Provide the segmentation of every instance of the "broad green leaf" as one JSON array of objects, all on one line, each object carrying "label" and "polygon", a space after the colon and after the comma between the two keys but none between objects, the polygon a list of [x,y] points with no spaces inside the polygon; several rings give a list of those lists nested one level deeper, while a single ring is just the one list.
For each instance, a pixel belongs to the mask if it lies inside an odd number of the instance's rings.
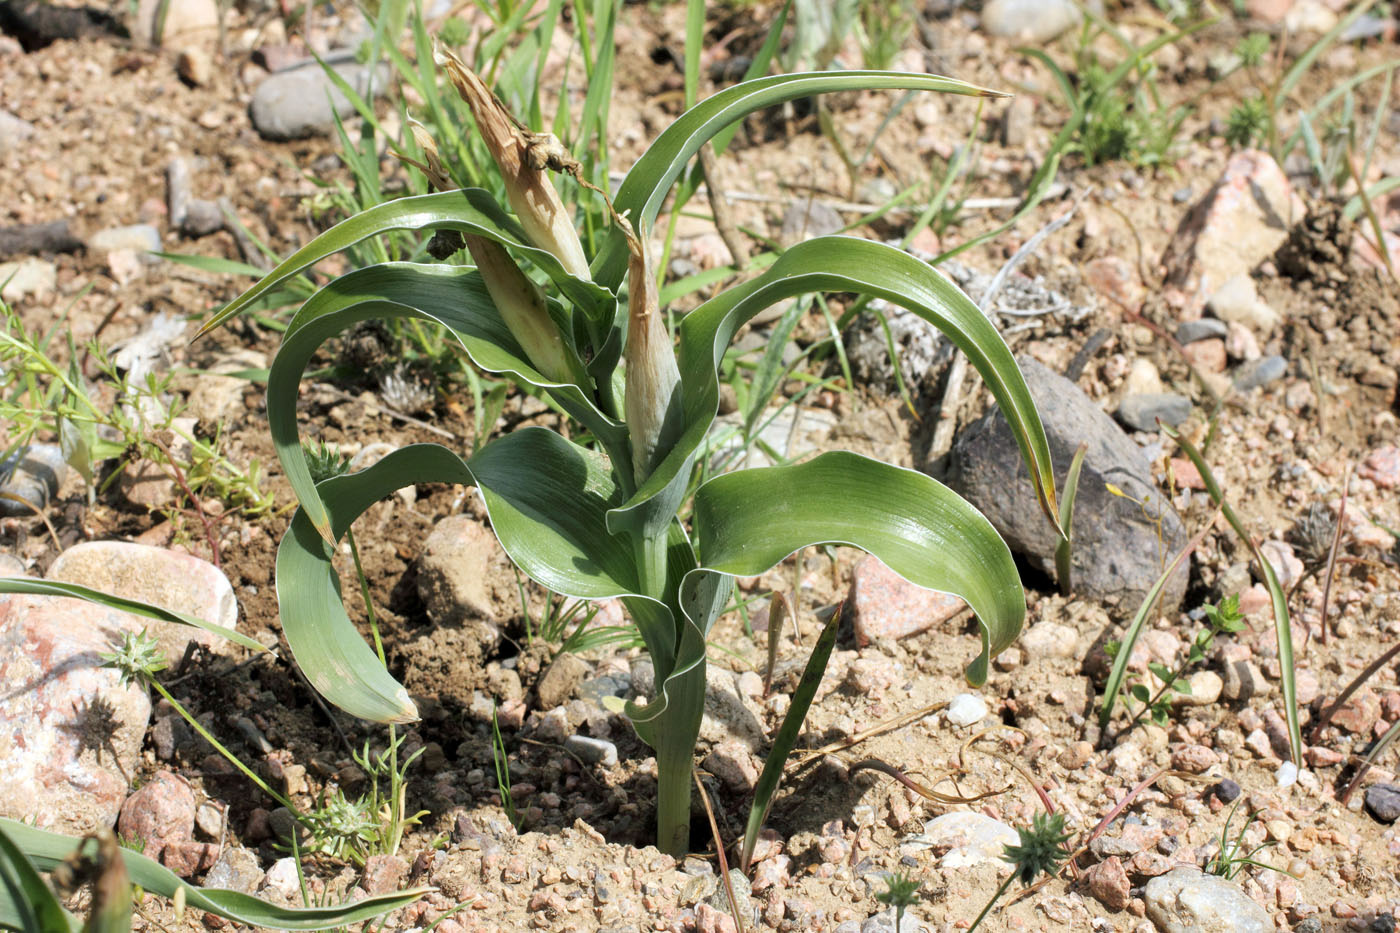
[{"label": "broad green leaf", "polygon": [[[835,71],[770,76],[744,82],[719,92],[686,111],[659,136],[625,176],[615,200],[616,210],[627,213],[637,231],[645,233],[653,224],[674,182],[699,148],[729,126],[756,111],[802,97],[852,90],[919,90],[975,96],[999,97],[1006,95],[947,77],[898,72],[864,71]],[[592,264],[595,281],[608,289],[617,289],[626,273],[628,252],[624,236],[613,229]]]},{"label": "broad green leaf", "polygon": [[[647,647],[657,658],[659,680],[668,675],[668,660],[676,655],[676,625],[668,610],[653,601],[641,599],[630,541],[607,531],[605,514],[621,497],[604,459],[543,428],[525,428],[491,443],[466,462],[446,447],[428,444],[399,449],[364,471],[326,480],[317,487],[336,541],[367,507],[399,488],[424,481],[479,485],[494,530],[509,558],[535,581],[557,593],[582,600],[626,596]],[[344,610],[333,548],[315,531],[304,510],[299,510],[278,549],[276,580],[283,627],[296,660],[320,694],[355,716],[376,721],[401,722],[416,718],[416,707],[356,630]],[[673,564],[694,566],[694,557],[683,537],[671,549]]]},{"label": "broad green leaf", "polygon": [[716,477],[699,488],[693,504],[702,567],[739,577],[761,574],[800,548],[820,544],[849,544],[873,554],[902,577],[920,586],[960,596],[973,609],[981,626],[981,651],[966,670],[970,684],[985,683],[989,659],[1012,643],[1020,631],[1025,611],[1024,595],[1010,550],[986,518],[965,500],[926,475],[847,452],[835,450],[799,464],[741,471]]},{"label": "broad green leaf", "polygon": [[296,414],[299,382],[313,355],[324,342],[362,320],[413,317],[439,322],[456,338],[474,362],[485,371],[507,373],[522,382],[545,388],[567,413],[594,433],[612,452],[626,452],[626,427],[602,413],[579,387],[551,382],[532,366],[500,316],[479,274],[470,267],[388,262],[354,271],[333,281],[307,301],[291,322],[269,374],[267,407],[271,434],[280,460],[299,501],[315,528],[329,538],[329,525],[301,450]]},{"label": "broad green leaf", "polygon": [[486,191],[479,189],[464,189],[400,199],[370,208],[332,227],[292,254],[257,283],[219,311],[202,326],[198,336],[206,334],[240,312],[279,283],[318,262],[363,240],[395,230],[412,229],[448,229],[492,239],[527,257],[550,277],[561,291],[590,315],[615,303],[612,295],[590,282],[583,281],[565,272],[551,253],[528,245],[522,230]]},{"label": "broad green leaf", "polygon": [[25,933],[68,933],[79,928],[77,920],[68,914],[35,868],[1,825],[0,827],[0,928],[19,930]]},{"label": "broad green leaf", "polygon": [[[411,904],[432,888],[418,888],[367,897],[353,903],[327,907],[287,908],[278,906],[241,892],[189,885],[168,869],[138,853],[123,848],[121,856],[132,882],[146,891],[165,897],[174,897],[177,890],[183,890],[187,907],[208,912],[247,926],[287,930],[324,930],[365,921]],[[0,828],[40,871],[51,871],[80,844],[80,840],[34,828],[10,819],[0,818]]]},{"label": "broad green leaf", "polygon": [[908,309],[944,332],[969,358],[989,387],[1014,431],[1047,519],[1058,524],[1054,479],[1048,444],[1030,393],[1012,355],[994,326],[958,287],[928,265],[890,246],[850,237],[826,237],[809,240],[790,249],[763,275],[733,288],[691,312],[680,325],[680,370],[685,388],[683,433],[678,443],[626,505],[609,513],[610,529],[653,534],[668,523],[683,501],[693,463],[714,421],[719,405],[718,367],[730,341],[741,325],[772,304],[797,295],[824,291],[853,293],[881,298]]},{"label": "broad green leaf", "polygon": [[257,652],[268,652],[267,648],[252,638],[229,628],[209,622],[192,615],[168,610],[140,601],[119,597],[76,584],[22,577],[0,577],[0,594],[20,594],[70,597],[151,619],[187,625],[207,631]]}]

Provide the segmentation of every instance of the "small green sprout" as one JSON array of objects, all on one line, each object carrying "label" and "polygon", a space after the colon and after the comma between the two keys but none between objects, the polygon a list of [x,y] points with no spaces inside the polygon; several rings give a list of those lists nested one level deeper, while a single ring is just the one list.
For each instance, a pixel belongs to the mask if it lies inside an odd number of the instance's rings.
[{"label": "small green sprout", "polygon": [[1241,148],[1247,148],[1265,135],[1269,121],[1268,103],[1261,94],[1245,99],[1231,109],[1227,119],[1224,137],[1229,144]]},{"label": "small green sprout", "polygon": [[917,901],[921,883],[910,875],[905,868],[887,875],[883,879],[886,885],[886,891],[876,894],[876,899],[882,904],[893,907],[895,911],[895,929],[896,933],[902,930],[902,921],[905,910]]},{"label": "small green sprout", "polygon": [[168,663],[155,638],[144,629],[139,632],[123,631],[121,640],[115,651],[101,655],[104,666],[118,670],[121,685],[125,686],[134,682],[144,685],[157,673],[167,668]]},{"label": "small green sprout", "polygon": [[323,441],[315,445],[303,443],[303,450],[312,479],[317,483],[329,478],[349,472],[350,457],[336,449],[329,447]]},{"label": "small green sprout", "polygon": [[1005,845],[1003,859],[1012,864],[1014,871],[1002,883],[969,929],[969,933],[975,930],[1014,880],[1019,879],[1023,885],[1029,886],[1041,874],[1054,875],[1069,854],[1065,847],[1072,834],[1065,832],[1063,813],[1037,813],[1031,827],[1018,827],[1019,845]]}]

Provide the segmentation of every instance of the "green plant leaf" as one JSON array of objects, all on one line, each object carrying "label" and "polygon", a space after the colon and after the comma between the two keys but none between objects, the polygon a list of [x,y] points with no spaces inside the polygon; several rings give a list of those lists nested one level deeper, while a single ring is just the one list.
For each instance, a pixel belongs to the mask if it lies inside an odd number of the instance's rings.
[{"label": "green plant leaf", "polygon": [[835,450],[797,465],[748,470],[716,477],[700,487],[695,496],[694,511],[702,567],[741,577],[762,573],[801,547],[819,544],[848,544],[875,555],[896,573],[919,586],[961,596],[975,612],[982,627],[980,653],[967,668],[968,681],[977,686],[985,682],[989,658],[1010,645],[1020,631],[1025,611],[1024,596],[1010,550],[986,518],[965,500],[926,475],[847,452]]},{"label": "green plant leaf", "polygon": [[238,314],[279,283],[318,262],[361,241],[392,231],[408,229],[448,229],[489,238],[528,258],[545,273],[574,304],[592,316],[616,304],[611,293],[566,273],[550,252],[530,246],[518,224],[482,189],[464,189],[395,200],[367,209],[332,227],[292,254],[247,291],[222,308],[202,326],[197,336],[202,336]]},{"label": "green plant leaf", "polygon": [[1034,403],[1012,355],[995,327],[967,296],[936,270],[891,246],[849,237],[824,237],[807,241],[790,249],[763,275],[733,288],[691,312],[680,325],[680,370],[685,388],[683,433],[680,440],[626,505],[608,514],[609,529],[646,535],[666,526],[684,499],[692,467],[718,412],[719,392],[718,369],[730,340],[742,324],[772,304],[802,294],[825,291],[853,293],[882,298],[908,309],[940,329],[969,357],[996,399],[1016,436],[1046,517],[1058,528],[1055,485],[1048,444]]},{"label": "green plant leaf", "polygon": [[[444,446],[425,444],[401,448],[363,471],[322,481],[317,491],[328,512],[329,527],[336,541],[367,507],[399,488],[424,481],[479,485],[494,530],[510,559],[535,581],[566,598],[593,599],[626,596],[647,647],[657,659],[658,681],[668,675],[667,660],[675,656],[676,626],[665,608],[634,595],[640,591],[630,541],[607,532],[605,514],[621,497],[604,459],[543,428],[525,428],[491,443],[465,461]],[[304,510],[299,510],[278,549],[276,581],[283,626],[294,656],[314,687],[330,702],[361,718],[385,722],[407,722],[417,718],[416,706],[355,629],[344,609],[331,546],[315,531]],[[694,557],[681,536],[672,557],[680,573],[694,565]],[[660,609],[665,617],[647,612],[646,602]]]},{"label": "green plant leaf", "polygon": [[[685,166],[706,142],[750,113],[794,99],[832,92],[859,90],[919,90],[975,96],[1002,97],[1002,93],[941,76],[894,72],[862,71],[836,71],[779,75],[746,81],[719,92],[691,108],[663,131],[625,176],[614,202],[617,210],[628,214],[634,226],[644,235],[657,217],[669,190]],[[622,233],[612,229],[592,264],[594,279],[605,288],[616,289],[626,273],[628,250]]]},{"label": "green plant leaf", "polygon": [[300,503],[315,528],[330,540],[329,524],[302,453],[296,417],[298,384],[317,349],[328,339],[362,320],[415,317],[441,323],[482,370],[509,374],[521,382],[545,388],[565,412],[589,429],[610,451],[626,451],[626,427],[601,412],[578,386],[556,384],[542,375],[531,364],[501,318],[479,274],[469,267],[406,263],[384,263],[353,271],[328,284],[305,304],[292,320],[269,373],[267,406],[270,430],[278,456]]},{"label": "green plant leaf", "polygon": [[256,652],[265,652],[269,650],[254,639],[232,629],[206,621],[195,616],[164,609],[150,604],[105,593],[77,584],[23,577],[0,577],[0,594],[19,594],[70,597],[147,618],[192,626],[212,633]]},{"label": "green plant leaf", "polygon": [[79,928],[77,920],[68,914],[35,868],[6,831],[6,827],[0,824],[0,928],[19,930],[25,933],[68,933]]},{"label": "green plant leaf", "polygon": [[[120,854],[132,882],[146,891],[166,897],[174,897],[177,890],[183,890],[187,907],[205,911],[248,926],[287,930],[323,930],[365,921],[410,904],[432,889],[424,887],[367,897],[356,902],[332,907],[284,908],[237,891],[192,886],[158,863],[138,853],[123,849]],[[10,819],[0,818],[0,828],[40,871],[50,871],[79,845],[80,840],[34,828]],[[6,919],[0,915],[0,926]]]}]

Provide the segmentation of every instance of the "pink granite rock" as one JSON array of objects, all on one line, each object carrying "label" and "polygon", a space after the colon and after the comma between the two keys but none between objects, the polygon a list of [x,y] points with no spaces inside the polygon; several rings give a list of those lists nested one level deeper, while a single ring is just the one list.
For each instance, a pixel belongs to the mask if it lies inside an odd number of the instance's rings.
[{"label": "pink granite rock", "polygon": [[952,617],[965,608],[965,603],[958,597],[921,588],[905,580],[874,557],[868,555],[855,566],[846,609],[851,613],[857,645],[863,646],[878,638],[899,638],[922,632]]},{"label": "pink granite rock", "polygon": [[117,671],[102,666],[101,654],[111,651],[123,632],[140,630],[131,615],[74,599],[40,596],[0,595],[0,762],[4,762],[4,781],[0,783],[0,816],[33,821],[38,827],[78,835],[113,826],[133,774],[152,705],[143,689],[121,685]]},{"label": "pink granite rock", "polygon": [[[63,552],[48,570],[47,579],[80,584],[107,593],[194,616],[227,628],[236,627],[238,606],[231,584],[219,568],[200,558],[152,546],[116,541],[96,541],[77,544]],[[148,630],[157,641],[171,664],[177,664],[191,641],[213,648],[221,640],[213,634],[190,626],[142,618],[134,625]]]}]

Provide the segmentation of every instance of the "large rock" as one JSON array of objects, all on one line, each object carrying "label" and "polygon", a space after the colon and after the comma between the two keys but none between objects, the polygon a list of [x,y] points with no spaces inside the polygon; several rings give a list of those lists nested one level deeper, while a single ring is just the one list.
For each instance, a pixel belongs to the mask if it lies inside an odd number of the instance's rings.
[{"label": "large rock", "polygon": [[112,651],[124,632],[140,629],[133,616],[76,599],[20,595],[0,596],[0,762],[4,762],[0,794],[0,816],[31,821],[38,827],[78,835],[113,826],[135,770],[151,706],[144,689],[121,685],[117,671],[102,666],[101,654]]},{"label": "large rock", "polygon": [[1182,221],[1164,259],[1173,279],[1196,294],[1195,309],[1230,279],[1247,274],[1260,263],[1271,257],[1287,238],[1289,227],[1305,215],[1302,202],[1292,190],[1287,178],[1272,157],[1260,150],[1245,150],[1232,156],[1220,181],[1195,205]]},{"label": "large rock", "polygon": [[[1045,43],[1081,23],[1083,16],[1080,5],[1069,0],[990,0],[982,8],[982,28],[990,34],[1024,42]],[[1103,11],[1102,2],[1092,0],[1085,5],[1100,15]]]},{"label": "large rock", "polygon": [[1149,880],[1144,895],[1147,914],[1162,933],[1271,933],[1276,928],[1270,915],[1238,887],[1214,875],[1204,873],[1195,868],[1183,867]]},{"label": "large rock", "polygon": [[[65,550],[49,568],[47,579],[79,584],[102,592],[147,603],[195,617],[228,629],[236,628],[238,605],[231,584],[220,569],[198,557],[146,545],[115,541],[84,542]],[[212,648],[222,640],[212,632],[177,623],[131,617],[136,628],[145,628],[156,639],[171,664],[178,664],[191,641]]]},{"label": "large rock", "polygon": [[[330,79],[319,64],[312,64],[269,76],[255,90],[250,107],[250,115],[256,129],[264,138],[272,140],[291,140],[330,133],[334,128],[336,115],[347,117],[356,111],[353,104]],[[334,66],[335,71],[362,97],[369,93],[372,71],[366,66],[351,63]],[[388,84],[390,74],[387,68],[381,68],[373,81],[376,95],[382,94]]]},{"label": "large rock", "polygon": [[920,633],[945,621],[964,609],[967,605],[959,597],[926,589],[909,582],[887,567],[874,556],[866,556],[854,567],[847,603],[850,612],[857,644],[863,646],[878,638],[899,638]]},{"label": "large rock", "polygon": [[[1168,500],[1152,485],[1149,465],[1138,446],[1074,384],[1034,360],[1023,356],[1018,360],[1044,423],[1055,467],[1057,489],[1061,489],[1078,443],[1088,443],[1073,520],[1073,587],[1077,594],[1102,602],[1119,616],[1134,612],[1153,585],[1163,565],[1185,545],[1184,527]],[[986,515],[1012,549],[1032,559],[1048,573],[1053,573],[1057,536],[1038,504],[1019,450],[1004,416],[996,409],[965,429],[958,437],[951,452],[948,483]],[[1164,611],[1174,612],[1185,591],[1189,569],[1183,563],[1162,594]],[[1133,499],[1109,493],[1109,482]],[[1160,542],[1155,519],[1161,519]],[[1147,502],[1145,510],[1134,499]]]}]

